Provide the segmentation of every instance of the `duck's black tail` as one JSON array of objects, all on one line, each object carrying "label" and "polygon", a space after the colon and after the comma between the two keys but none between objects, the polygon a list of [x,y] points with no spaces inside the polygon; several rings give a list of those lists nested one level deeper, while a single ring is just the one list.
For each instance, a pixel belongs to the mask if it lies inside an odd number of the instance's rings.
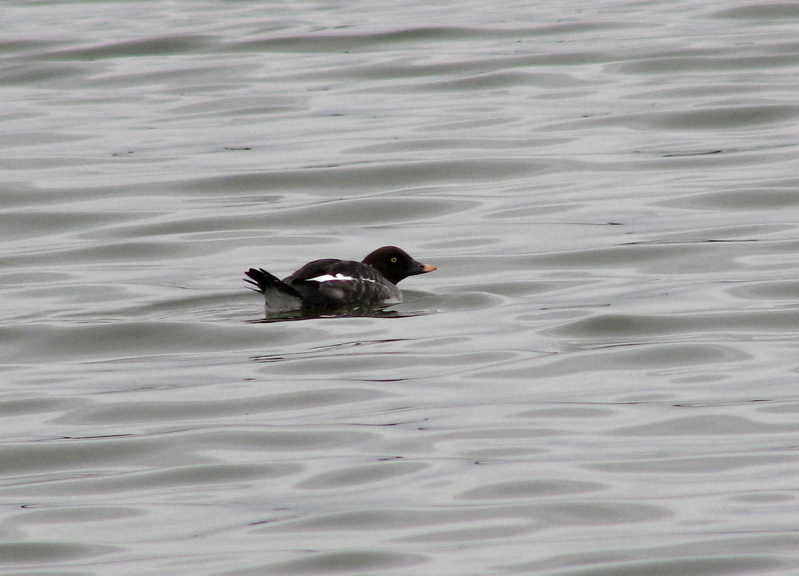
[{"label": "duck's black tail", "polygon": [[249,279],[244,278],[246,282],[254,286],[253,290],[263,294],[266,301],[267,308],[271,311],[282,311],[297,310],[302,307],[302,297],[296,290],[273,275],[263,269],[258,269],[252,268],[244,273]]}]

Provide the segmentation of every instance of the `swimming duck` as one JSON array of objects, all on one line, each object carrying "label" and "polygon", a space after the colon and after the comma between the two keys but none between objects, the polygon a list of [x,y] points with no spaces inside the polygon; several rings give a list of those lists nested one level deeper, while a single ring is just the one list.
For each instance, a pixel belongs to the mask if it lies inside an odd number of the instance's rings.
[{"label": "swimming duck", "polygon": [[282,280],[263,269],[252,268],[245,272],[245,281],[254,286],[253,290],[264,294],[268,313],[338,308],[375,308],[388,306],[402,302],[402,294],[396,284],[407,277],[435,271],[435,266],[418,262],[401,249],[394,246],[386,246],[369,253],[362,262],[333,259],[321,259],[310,262]]}]

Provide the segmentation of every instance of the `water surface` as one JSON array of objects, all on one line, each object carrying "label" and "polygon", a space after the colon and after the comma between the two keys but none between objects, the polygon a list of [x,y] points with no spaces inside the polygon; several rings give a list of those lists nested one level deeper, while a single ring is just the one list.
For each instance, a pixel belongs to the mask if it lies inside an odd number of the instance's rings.
[{"label": "water surface", "polygon": [[[799,183],[797,167],[798,8],[784,3],[623,2],[486,4],[466,1],[453,5],[206,2],[156,5],[128,2],[7,3],[0,72],[3,131],[0,188],[3,384],[0,388],[0,569],[13,574],[525,574],[597,576],[609,574],[795,574],[799,566],[797,338]],[[243,287],[242,270],[258,265],[282,277],[315,257],[359,258],[383,244],[397,244],[439,271],[403,281],[405,300],[391,315],[264,322],[263,300]]]}]

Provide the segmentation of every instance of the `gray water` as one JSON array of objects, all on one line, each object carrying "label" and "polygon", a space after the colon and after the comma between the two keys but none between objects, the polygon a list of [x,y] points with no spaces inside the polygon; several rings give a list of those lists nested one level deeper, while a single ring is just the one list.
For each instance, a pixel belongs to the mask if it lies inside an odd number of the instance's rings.
[{"label": "gray water", "polygon": [[[799,99],[799,4],[778,2],[461,2],[450,4],[402,2],[4,2],[0,51],[0,239],[2,379],[0,398],[0,572],[37,575],[532,574],[551,576],[799,574]],[[405,300],[391,317],[329,318],[263,323],[263,299],[243,286],[242,271],[256,265],[282,276],[321,256],[358,259],[383,244],[397,244],[439,271],[403,281]]]}]

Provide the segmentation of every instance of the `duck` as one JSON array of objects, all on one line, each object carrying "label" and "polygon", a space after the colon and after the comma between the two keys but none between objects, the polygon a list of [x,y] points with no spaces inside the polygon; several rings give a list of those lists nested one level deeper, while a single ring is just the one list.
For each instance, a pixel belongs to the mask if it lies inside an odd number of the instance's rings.
[{"label": "duck", "polygon": [[245,272],[248,287],[264,296],[267,314],[332,309],[357,309],[380,308],[402,303],[402,294],[397,284],[407,277],[436,271],[435,266],[418,262],[397,246],[384,246],[373,251],[360,262],[336,259],[320,259],[309,262],[282,280],[262,268],[251,268]]}]

